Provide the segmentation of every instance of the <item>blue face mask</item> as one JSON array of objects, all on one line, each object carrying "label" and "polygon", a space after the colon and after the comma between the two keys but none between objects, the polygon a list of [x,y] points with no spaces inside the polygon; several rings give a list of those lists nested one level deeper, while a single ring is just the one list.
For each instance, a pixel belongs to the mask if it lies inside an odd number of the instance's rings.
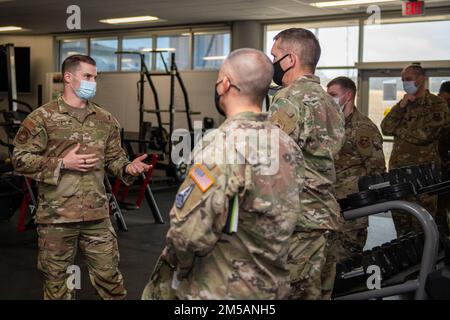
[{"label": "blue face mask", "polygon": [[96,82],[87,81],[85,80],[81,80],[80,83],[80,87],[78,88],[74,88],[74,90],[76,94],[80,99],[85,100],[89,100],[93,98],[95,96],[96,92]]},{"label": "blue face mask", "polygon": [[415,95],[417,93],[418,89],[415,84],[415,81],[403,81],[403,85],[404,91],[408,94]]}]

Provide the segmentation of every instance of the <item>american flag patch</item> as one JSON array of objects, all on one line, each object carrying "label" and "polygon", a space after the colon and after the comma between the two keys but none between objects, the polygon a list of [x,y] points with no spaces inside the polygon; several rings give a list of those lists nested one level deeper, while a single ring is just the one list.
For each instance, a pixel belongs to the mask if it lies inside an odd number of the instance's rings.
[{"label": "american flag patch", "polygon": [[189,174],[189,175],[194,181],[203,193],[207,191],[215,182],[213,178],[211,177],[206,168],[205,168],[200,164],[196,164],[191,170]]}]

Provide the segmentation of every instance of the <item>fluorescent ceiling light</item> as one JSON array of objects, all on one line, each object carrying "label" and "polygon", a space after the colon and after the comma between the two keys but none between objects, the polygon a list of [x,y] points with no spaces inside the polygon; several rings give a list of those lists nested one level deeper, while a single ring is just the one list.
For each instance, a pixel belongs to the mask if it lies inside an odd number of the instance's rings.
[{"label": "fluorescent ceiling light", "polygon": [[349,6],[356,5],[371,4],[375,4],[387,2],[397,2],[400,0],[341,0],[337,1],[333,1],[319,2],[311,3],[312,6],[315,6],[320,8],[325,7],[330,7]]},{"label": "fluorescent ceiling light", "polygon": [[174,48],[158,48],[154,50],[155,49],[149,48],[145,48],[140,51],[145,52],[167,52],[165,51],[173,52],[177,50]]},{"label": "fluorescent ceiling light", "polygon": [[130,24],[135,23],[152,22],[160,20],[158,17],[150,16],[138,16],[134,17],[114,18],[99,20],[99,21],[103,23],[112,24]]},{"label": "fluorescent ceiling light", "polygon": [[0,32],[15,31],[23,30],[23,28],[22,27],[12,26],[3,26],[5,27],[0,27]]},{"label": "fluorescent ceiling light", "polygon": [[227,56],[205,56],[204,58],[203,56],[203,60],[209,61],[212,60],[225,60]]}]

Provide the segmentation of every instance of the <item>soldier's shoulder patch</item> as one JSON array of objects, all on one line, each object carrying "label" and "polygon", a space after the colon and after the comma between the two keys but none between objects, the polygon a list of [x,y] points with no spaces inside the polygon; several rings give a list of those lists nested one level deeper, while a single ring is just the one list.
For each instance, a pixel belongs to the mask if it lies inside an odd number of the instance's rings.
[{"label": "soldier's shoulder patch", "polygon": [[279,110],[277,110],[274,114],[273,113],[270,119],[271,123],[277,126],[285,132],[285,133],[290,134],[295,130],[296,124],[295,114],[282,109]]},{"label": "soldier's shoulder patch", "polygon": [[191,170],[189,174],[189,175],[197,185],[199,188],[203,193],[207,191],[215,182],[214,178],[211,175],[208,170],[203,165],[199,164],[195,164]]},{"label": "soldier's shoulder patch", "polygon": [[442,117],[441,113],[435,113],[437,112],[433,113],[433,121],[439,122],[442,121]]},{"label": "soldier's shoulder patch", "polygon": [[191,184],[179,192],[176,196],[176,207],[180,209],[183,208],[183,207],[195,186],[194,184]]},{"label": "soldier's shoulder patch", "polygon": [[24,144],[29,140],[30,136],[30,131],[25,127],[21,127],[17,134],[17,138],[16,138],[18,143],[23,144]]},{"label": "soldier's shoulder patch", "polygon": [[366,136],[360,136],[358,142],[358,146],[364,149],[369,148],[371,144],[371,140],[370,137]]},{"label": "soldier's shoulder patch", "polygon": [[40,124],[39,126],[39,122],[37,119],[33,119],[30,114],[22,123],[21,126],[22,128],[26,128],[31,135],[34,136],[38,134],[43,128]]}]

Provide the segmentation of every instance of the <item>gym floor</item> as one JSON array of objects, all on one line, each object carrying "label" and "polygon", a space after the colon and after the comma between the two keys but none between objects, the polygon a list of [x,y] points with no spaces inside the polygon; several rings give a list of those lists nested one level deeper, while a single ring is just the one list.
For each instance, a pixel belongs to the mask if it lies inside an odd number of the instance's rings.
[{"label": "gym floor", "polygon": [[[124,212],[124,215],[129,229],[127,232],[117,231],[121,257],[120,268],[124,276],[126,287],[128,291],[128,299],[140,299],[142,291],[147,282],[156,261],[164,245],[165,236],[169,226],[168,215],[176,194],[176,187],[165,191],[154,192],[155,198],[166,223],[162,225],[154,223],[153,217],[145,201],[140,210]],[[32,299],[37,300],[42,299],[42,277],[36,266],[37,262],[37,237],[35,231],[26,231],[20,234],[16,231],[18,215],[16,213],[10,221],[0,221],[0,249],[2,260],[0,264],[0,273],[2,281],[0,285],[0,299]],[[387,213],[370,217],[369,234],[366,249],[385,243],[396,237],[392,220]],[[77,291],[77,299],[93,300],[98,298],[90,283],[86,267],[82,255],[78,254],[75,263],[82,268],[81,289]],[[133,200],[131,195],[128,201]]]},{"label": "gym floor", "polygon": [[[153,193],[166,224],[155,224],[153,217],[145,201],[139,210],[124,212],[125,219],[129,230],[127,232],[117,231],[120,251],[120,269],[123,274],[128,292],[128,299],[140,299],[144,287],[147,282],[156,261],[164,245],[165,238],[169,225],[168,215],[176,193],[176,187],[169,190]],[[0,289],[0,299],[42,299],[42,284],[43,278],[37,268],[37,236],[35,231],[26,231],[20,234],[16,231],[18,215],[16,213],[10,221],[0,221],[0,250],[1,254],[0,271],[1,278]],[[80,266],[82,271],[81,282],[81,290],[77,290],[77,299],[97,299],[96,293],[90,283],[86,265],[81,254],[78,254],[75,263]],[[129,203],[134,199],[130,191]]]}]

